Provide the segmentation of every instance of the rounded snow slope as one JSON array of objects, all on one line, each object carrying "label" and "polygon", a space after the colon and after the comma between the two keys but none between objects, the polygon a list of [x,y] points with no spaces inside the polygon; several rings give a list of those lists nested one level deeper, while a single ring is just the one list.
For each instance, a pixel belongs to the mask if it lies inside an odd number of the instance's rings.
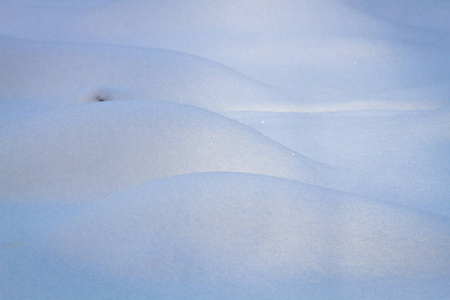
[{"label": "rounded snow slope", "polygon": [[[273,89],[263,84],[248,78],[229,68],[202,58],[173,51],[158,49],[99,45],[52,43],[22,41],[2,37],[0,41],[0,78],[0,94],[2,98],[16,101],[20,99],[61,98],[67,99],[67,103],[80,103],[97,101],[99,99],[109,100],[122,99],[156,99],[192,105],[213,110],[256,110],[275,108],[283,103],[283,98]],[[55,107],[65,104],[55,101]]]},{"label": "rounded snow slope", "polygon": [[189,106],[167,102],[153,101],[110,101],[69,107],[50,111],[34,117],[11,123],[0,129],[0,197],[13,198],[27,197],[57,199],[61,198],[84,199],[97,199],[136,184],[163,177],[194,172],[221,171],[247,172],[301,180],[312,183],[321,183],[328,173],[328,168],[293,152],[244,125],[215,113]]},{"label": "rounded snow slope", "polygon": [[343,280],[372,282],[376,279],[408,280],[447,279],[450,257],[449,220],[411,210],[293,181],[258,175],[234,173],[203,173],[171,177],[147,183],[113,195],[91,209],[80,214],[54,231],[44,242],[44,252],[72,270],[83,269],[80,274],[75,272],[69,275],[85,279],[84,274],[100,274],[142,282],[144,287],[157,290],[159,286],[173,285],[197,296],[203,296],[210,286],[231,285],[233,293],[240,288],[249,292],[253,288],[264,296],[273,291],[295,294],[303,292],[305,282],[310,283],[329,278],[339,278]]},{"label": "rounded snow slope", "polygon": [[384,0],[375,1],[371,2],[359,0],[340,0],[370,15],[386,20],[395,24],[401,24],[415,28],[443,31],[450,31],[450,25],[448,21],[450,17],[450,5],[448,1],[436,0],[431,0],[426,2],[418,0],[399,0],[395,2]]}]

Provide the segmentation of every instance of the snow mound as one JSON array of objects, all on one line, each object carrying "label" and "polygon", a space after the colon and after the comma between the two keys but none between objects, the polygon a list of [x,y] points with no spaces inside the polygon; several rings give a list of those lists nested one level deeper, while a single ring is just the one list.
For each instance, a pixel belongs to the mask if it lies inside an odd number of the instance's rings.
[{"label": "snow mound", "polygon": [[247,172],[300,180],[312,183],[324,182],[328,168],[287,149],[246,126],[215,113],[184,105],[159,101],[106,101],[53,110],[36,116],[11,123],[0,129],[0,197],[13,198],[31,197],[41,199],[98,199],[133,185],[162,177],[196,172],[217,171]]},{"label": "snow mound", "polygon": [[266,136],[289,148],[310,158],[339,168],[342,172],[338,179],[348,178],[333,186],[334,188],[377,199],[389,199],[389,201],[441,215],[450,216],[449,200],[450,196],[450,162],[448,158],[450,153],[450,112],[447,105],[435,110],[386,110],[348,111],[332,112],[325,110],[315,113],[240,112],[228,112],[226,115],[244,124],[257,130]]},{"label": "snow mound", "polygon": [[1,69],[0,94],[3,101],[8,100],[20,105],[20,99],[42,99],[55,98],[68,100],[60,102],[55,101],[55,106],[73,103],[82,103],[115,99],[155,99],[192,105],[213,110],[247,110],[264,108],[268,109],[283,105],[283,97],[273,89],[259,82],[252,80],[225,66],[191,55],[160,49],[61,43],[46,43],[21,41],[2,37],[0,41],[0,61]]},{"label": "snow mound", "polygon": [[[223,298],[229,297],[234,298],[263,297],[299,298],[358,298],[354,285],[345,295],[346,287],[363,280],[365,297],[377,288],[381,294],[393,287],[396,280],[420,283],[430,279],[437,280],[447,279],[450,259],[448,219],[443,218],[293,181],[258,175],[231,173],[203,173],[171,177],[150,182],[113,195],[60,226],[45,239],[40,253],[44,270],[36,269],[46,284],[56,277],[51,268],[56,265],[68,284],[60,289],[77,290],[78,295],[118,295],[132,291],[159,298]],[[310,288],[319,283],[323,284],[313,297]],[[43,286],[33,286],[31,293],[46,293],[54,291],[38,291]],[[334,295],[330,287],[337,283],[340,294]],[[377,280],[388,282],[389,286],[375,287]],[[432,289],[425,292],[432,296]]]}]

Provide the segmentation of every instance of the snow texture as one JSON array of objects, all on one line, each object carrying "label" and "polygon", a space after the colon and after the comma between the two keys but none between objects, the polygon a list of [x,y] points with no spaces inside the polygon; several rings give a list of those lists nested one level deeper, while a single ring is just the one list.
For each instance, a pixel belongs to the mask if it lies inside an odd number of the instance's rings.
[{"label": "snow texture", "polygon": [[0,195],[5,199],[17,200],[29,198],[41,201],[48,199],[59,201],[70,199],[77,201],[101,199],[124,188],[158,178],[195,172],[224,171],[255,173],[301,180],[318,184],[330,170],[327,166],[306,158],[276,143],[246,126],[215,113],[192,107],[168,102],[152,101],[109,101],[102,103],[93,103],[62,109],[58,109],[6,125],[0,132],[2,143],[0,149],[2,175],[0,182]]},{"label": "snow texture", "polygon": [[439,0],[360,1],[338,0],[197,1],[117,0],[0,0],[0,299],[450,299],[450,68],[450,4]]},{"label": "snow texture", "polygon": [[[389,281],[401,293],[410,294],[409,288],[395,286],[400,282],[411,284],[448,277],[447,263],[449,259],[449,223],[447,219],[377,201],[278,178],[238,173],[201,173],[171,177],[149,182],[111,196],[71,218],[22,250],[24,261],[19,273],[9,274],[12,278],[23,276],[21,272],[31,272],[31,277],[38,276],[43,284],[15,290],[12,296],[83,297],[90,295],[107,298],[133,289],[157,299],[185,297],[199,299],[217,298],[304,297],[329,298],[329,290],[316,290],[314,295],[304,287],[310,285],[316,289],[326,287],[330,281],[346,295],[345,288],[364,281],[367,293],[379,297],[387,292],[380,288]],[[118,284],[113,291],[91,282],[105,282]],[[436,291],[415,287],[415,292],[425,297],[427,293]],[[66,283],[56,289],[51,289],[62,277]],[[433,284],[434,288],[449,290],[438,281]],[[33,255],[38,255],[42,261],[33,263]],[[127,287],[129,280],[133,280],[131,287]]]}]

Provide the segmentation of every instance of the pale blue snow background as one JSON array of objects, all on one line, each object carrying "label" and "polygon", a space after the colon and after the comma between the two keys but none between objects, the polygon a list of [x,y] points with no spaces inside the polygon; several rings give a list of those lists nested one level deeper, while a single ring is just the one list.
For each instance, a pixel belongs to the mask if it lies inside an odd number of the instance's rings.
[{"label": "pale blue snow background", "polygon": [[450,287],[450,3],[441,0],[355,1],[343,0],[185,1],[107,0],[0,0],[0,299],[449,299]]}]

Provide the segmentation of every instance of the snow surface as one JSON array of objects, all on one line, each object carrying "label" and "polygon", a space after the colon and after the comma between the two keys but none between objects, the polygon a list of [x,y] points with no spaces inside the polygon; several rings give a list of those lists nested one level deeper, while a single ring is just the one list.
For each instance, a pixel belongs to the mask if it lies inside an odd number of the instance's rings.
[{"label": "snow surface", "polygon": [[232,112],[227,115],[258,130],[265,135],[310,158],[340,168],[346,175],[339,175],[341,183],[329,186],[367,196],[390,201],[449,217],[450,181],[450,162],[449,158],[450,148],[450,113],[448,109],[427,110],[351,111],[292,113],[248,112]]},{"label": "snow surface", "polygon": [[449,299],[450,295],[450,114],[449,5],[444,1],[401,0],[397,1],[297,0],[237,1],[69,0],[0,0],[0,299]]},{"label": "snow surface", "polygon": [[303,157],[243,125],[218,114],[192,107],[168,102],[152,101],[107,101],[54,110],[8,124],[0,130],[2,144],[0,148],[1,164],[0,194],[2,198],[14,200],[30,198],[44,201],[48,199],[77,201],[101,199],[110,194],[140,183],[164,177],[196,172],[221,171],[243,172],[276,176],[319,184],[331,170],[325,165]]},{"label": "snow surface", "polygon": [[[1,98],[21,105],[20,101],[32,98],[36,101],[41,101],[49,98],[66,99],[52,102],[57,105],[93,102],[101,97],[107,100],[139,99],[162,100],[192,105],[213,110],[250,110],[273,109],[283,105],[284,97],[273,88],[244,76],[233,70],[222,65],[191,55],[160,49],[60,43],[50,43],[23,41],[8,38],[0,38],[0,63],[4,73],[0,87]],[[246,99],[245,103],[239,99]]]},{"label": "snow surface", "polygon": [[[214,172],[176,176],[149,182],[111,196],[82,212],[22,249],[24,259],[19,270],[15,269],[6,283],[25,275],[42,284],[29,286],[27,280],[19,284],[21,288],[5,295],[19,298],[28,296],[64,298],[68,295],[84,298],[95,293],[96,297],[107,298],[127,293],[154,298],[267,298],[311,298],[311,288],[318,299],[329,297],[327,286],[331,282],[334,289],[341,290],[343,299],[347,297],[346,288],[364,282],[366,295],[383,296],[393,290],[383,291],[386,281],[393,281],[400,294],[428,296],[429,290],[420,288],[405,290],[398,288],[398,281],[414,285],[431,278],[448,278],[447,267],[449,256],[449,220],[425,213],[293,181],[259,175]],[[435,285],[444,291],[448,291],[448,287],[436,280]],[[116,290],[103,286],[106,282],[114,285]],[[6,263],[6,269],[14,269],[14,264]],[[38,263],[34,261],[35,254],[41,259]],[[64,284],[55,288],[62,278]]]}]

